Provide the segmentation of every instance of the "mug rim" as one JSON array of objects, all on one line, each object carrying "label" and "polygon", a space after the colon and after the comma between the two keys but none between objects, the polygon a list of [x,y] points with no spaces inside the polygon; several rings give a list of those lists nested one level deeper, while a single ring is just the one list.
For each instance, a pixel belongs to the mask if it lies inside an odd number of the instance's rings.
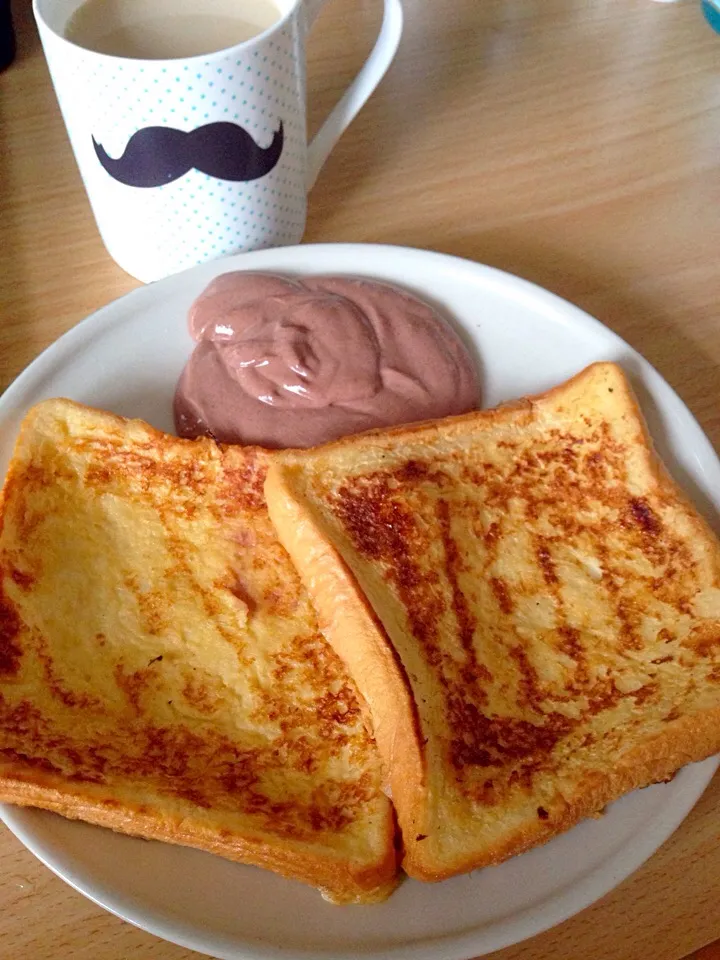
[{"label": "mug rim", "polygon": [[[209,53],[183,57],[141,58],[102,53],[74,42],[50,25],[50,24],[39,8],[49,0],[32,0],[32,11],[37,25],[42,31],[46,31],[57,41],[68,46],[77,52],[106,61],[132,64],[160,66],[165,63],[176,65],[202,63],[217,57],[225,57],[235,51],[243,52],[270,38],[274,32],[282,28],[295,14],[306,0],[290,0],[288,8],[277,20],[259,34],[242,41]],[[82,1],[77,6],[82,5]]]}]

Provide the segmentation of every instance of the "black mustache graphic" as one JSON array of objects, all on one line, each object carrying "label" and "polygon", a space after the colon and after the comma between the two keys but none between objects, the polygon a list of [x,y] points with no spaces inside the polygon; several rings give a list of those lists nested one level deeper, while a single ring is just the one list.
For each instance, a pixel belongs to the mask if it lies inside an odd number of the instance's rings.
[{"label": "black mustache graphic", "polygon": [[235,181],[249,181],[263,177],[275,167],[282,152],[284,140],[282,120],[268,148],[261,148],[247,131],[238,125],[228,122],[214,122],[187,132],[170,127],[157,126],[140,129],[130,138],[122,155],[117,160],[110,157],[102,145],[92,138],[96,154],[105,171],[117,181],[130,186],[148,188],[170,183],[194,168],[201,172],[220,179]]}]

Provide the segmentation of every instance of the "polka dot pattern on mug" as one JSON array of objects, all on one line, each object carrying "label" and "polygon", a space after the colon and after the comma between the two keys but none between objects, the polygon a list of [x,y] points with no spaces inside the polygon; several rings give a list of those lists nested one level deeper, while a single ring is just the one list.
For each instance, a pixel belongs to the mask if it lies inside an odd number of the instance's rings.
[{"label": "polka dot pattern on mug", "polygon": [[[186,61],[125,61],[108,58],[77,63],[71,95],[61,104],[75,133],[73,145],[103,238],[113,257],[134,275],[170,273],[227,254],[300,241],[304,227],[306,206],[305,168],[306,158],[305,79],[298,20],[291,18],[281,30],[231,51]],[[106,151],[111,163],[125,155],[131,137],[142,129],[162,127],[200,136],[199,128],[225,122],[243,129],[273,166],[255,179],[233,180],[192,169],[159,186],[130,186],[113,178],[100,163],[92,139]],[[283,141],[279,158],[269,149],[282,124]],[[231,151],[223,139],[220,166],[225,171]]]}]

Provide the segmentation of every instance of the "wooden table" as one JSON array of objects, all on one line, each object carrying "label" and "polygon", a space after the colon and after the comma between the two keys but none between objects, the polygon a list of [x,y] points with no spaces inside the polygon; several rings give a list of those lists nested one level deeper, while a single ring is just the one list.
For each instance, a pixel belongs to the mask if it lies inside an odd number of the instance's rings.
[{"label": "wooden table", "polygon": [[[644,0],[405,0],[407,24],[400,55],[382,86],[334,151],[312,194],[306,240],[387,242],[431,248],[486,262],[533,280],[588,310],[642,351],[687,401],[716,446],[720,448],[720,165],[720,41],[703,22],[696,2],[667,6]],[[19,59],[0,79],[0,389],[4,389],[38,352],[88,313],[138,285],[110,260],[100,243],[64,131],[29,12],[29,0],[16,10]],[[600,902],[554,930],[495,955],[498,960],[678,960],[698,950],[695,960],[720,960],[720,946],[699,949],[720,936],[720,777],[716,779],[682,827],[641,870]],[[4,960],[187,960],[198,955],[155,939],[101,911],[45,870],[4,828],[0,834],[0,957]],[[378,22],[379,0],[334,0],[320,18],[310,46],[311,127],[317,126],[368,50]]]}]

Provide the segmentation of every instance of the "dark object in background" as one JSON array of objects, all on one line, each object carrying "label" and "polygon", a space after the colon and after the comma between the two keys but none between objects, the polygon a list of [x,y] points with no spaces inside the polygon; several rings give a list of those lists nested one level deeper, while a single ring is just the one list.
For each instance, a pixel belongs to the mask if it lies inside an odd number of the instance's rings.
[{"label": "dark object in background", "polygon": [[15,56],[16,48],[15,35],[13,25],[12,14],[10,0],[0,0],[0,71],[8,67],[12,62]]}]

